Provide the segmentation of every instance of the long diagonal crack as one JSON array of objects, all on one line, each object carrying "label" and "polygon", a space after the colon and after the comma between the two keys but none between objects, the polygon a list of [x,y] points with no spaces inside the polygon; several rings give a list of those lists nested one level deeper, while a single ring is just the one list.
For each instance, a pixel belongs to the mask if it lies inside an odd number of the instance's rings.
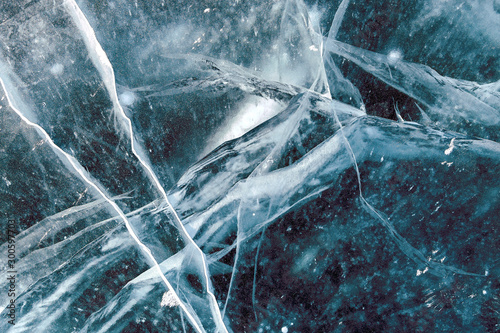
[{"label": "long diagonal crack", "polygon": [[201,332],[202,331],[195,320],[191,315],[184,304],[180,300],[175,292],[173,287],[165,277],[158,263],[152,254],[151,251],[138,237],[124,213],[113,200],[108,197],[87,175],[87,173],[75,158],[70,155],[53,142],[52,138],[48,134],[41,126],[28,120],[23,113],[15,107],[10,98],[4,83],[0,77],[0,83],[7,99],[9,105],[16,114],[28,125],[36,129],[39,133],[54,150],[55,152],[60,154],[70,165],[83,180],[91,187],[99,193],[106,202],[109,203],[123,221],[130,235],[134,240],[145,255],[149,259],[154,263],[154,267],[169,290],[173,292],[179,301],[180,306],[186,313],[197,330]]},{"label": "long diagonal crack", "polygon": [[[130,137],[131,150],[140,163],[147,171],[153,182],[162,195],[169,209],[174,217],[176,225],[182,232],[184,237],[189,241],[199,254],[203,264],[203,270],[205,281],[205,290],[215,305],[212,307],[215,313],[219,325],[223,331],[227,332],[220,313],[215,296],[210,290],[208,271],[208,266],[203,252],[189,235],[177,213],[171,204],[164,189],[150,166],[140,155],[137,151],[134,142],[134,135],[131,121],[125,114],[119,103],[116,89],[114,72],[111,64],[106,54],[97,40],[94,32],[88,21],[74,0],[67,0],[65,3],[67,10],[82,33],[92,61],[99,72],[110,95],[114,108],[114,113],[125,122],[125,128],[128,130]],[[188,312],[188,316],[192,322],[194,320]],[[162,278],[164,279],[163,273]]]},{"label": "long diagonal crack", "polygon": [[[74,0],[64,0],[63,5],[71,17],[82,36],[91,60],[101,77],[107,90],[113,105],[113,114],[130,139],[130,146],[133,154],[146,171],[148,176],[165,201],[174,219],[174,223],[183,237],[199,254],[202,263],[205,282],[204,291],[210,300],[210,310],[214,316],[216,330],[227,332],[224,324],[214,295],[210,290],[210,281],[208,273],[208,267],[203,253],[188,233],[167,197],[166,193],[152,169],[139,152],[141,148],[136,148],[131,121],[125,114],[119,103],[116,90],[114,72],[106,54],[97,40],[94,32],[86,18]],[[150,248],[141,241],[125,214],[113,200],[99,186],[96,182],[92,180],[89,174],[74,157],[66,152],[54,142],[44,128],[32,121],[13,103],[15,94],[10,96],[4,82],[0,77],[0,84],[4,91],[9,105],[16,114],[28,125],[36,129],[39,133],[60,157],[62,161],[72,169],[111,206],[124,222],[128,232],[142,251],[146,258],[150,259],[154,267],[169,291],[176,297],[180,306],[195,329],[199,332],[206,331],[183,302],[163,273]]]}]

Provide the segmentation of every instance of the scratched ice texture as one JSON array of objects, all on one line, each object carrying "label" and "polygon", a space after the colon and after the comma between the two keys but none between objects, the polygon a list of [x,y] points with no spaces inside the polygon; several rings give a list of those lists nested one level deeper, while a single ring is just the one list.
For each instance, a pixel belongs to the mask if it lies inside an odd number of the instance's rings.
[{"label": "scratched ice texture", "polygon": [[[0,332],[498,332],[500,328],[500,6],[499,0],[399,1],[207,0],[21,0],[0,2],[0,208],[1,216]],[[16,220],[16,325],[8,324],[7,219]]]}]

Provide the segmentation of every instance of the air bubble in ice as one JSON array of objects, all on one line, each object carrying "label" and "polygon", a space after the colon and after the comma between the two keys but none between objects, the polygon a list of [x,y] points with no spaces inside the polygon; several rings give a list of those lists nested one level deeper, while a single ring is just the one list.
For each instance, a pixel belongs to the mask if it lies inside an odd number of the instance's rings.
[{"label": "air bubble in ice", "polygon": [[55,64],[51,67],[50,72],[54,75],[58,75],[62,74],[64,70],[64,66],[62,64],[58,63],[56,64]]},{"label": "air bubble in ice", "polygon": [[119,95],[119,101],[121,105],[127,106],[131,105],[135,102],[136,98],[136,97],[133,93],[129,91],[125,91]]},{"label": "air bubble in ice", "polygon": [[387,58],[389,65],[394,65],[398,63],[402,58],[402,54],[401,51],[397,50],[391,50],[388,55]]}]

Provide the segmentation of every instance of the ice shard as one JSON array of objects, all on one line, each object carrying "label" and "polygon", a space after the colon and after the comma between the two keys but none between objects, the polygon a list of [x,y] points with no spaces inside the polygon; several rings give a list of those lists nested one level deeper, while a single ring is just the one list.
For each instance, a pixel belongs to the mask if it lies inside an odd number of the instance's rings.
[{"label": "ice shard", "polygon": [[444,331],[493,332],[500,330],[500,268],[497,250],[500,246],[500,83],[499,11],[496,0],[429,2],[419,0],[362,2],[352,1],[266,0],[250,1],[22,0],[0,3],[0,246],[0,332],[402,332]]}]

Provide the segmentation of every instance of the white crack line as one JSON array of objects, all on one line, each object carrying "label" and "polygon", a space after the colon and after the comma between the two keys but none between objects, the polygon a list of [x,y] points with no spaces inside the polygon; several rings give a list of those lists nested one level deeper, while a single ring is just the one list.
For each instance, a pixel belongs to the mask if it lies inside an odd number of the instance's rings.
[{"label": "white crack line", "polygon": [[[105,53],[96,39],[93,31],[85,17],[73,0],[66,0],[64,4],[75,23],[82,33],[84,33],[83,37],[91,58],[94,64],[101,75],[115,108],[124,119],[128,126],[131,138],[131,147],[134,154],[139,161],[148,172],[160,192],[166,201],[179,227],[184,233],[186,237],[200,253],[203,264],[203,268],[206,281],[206,292],[212,299],[215,305],[217,304],[215,297],[209,290],[207,269],[207,265],[203,253],[186,231],[179,217],[173,208],[168,199],[164,190],[160,184],[154,173],[144,160],[140,158],[135,149],[134,144],[132,127],[130,119],[126,117],[118,102],[116,91],[114,84],[114,73]],[[10,98],[3,80],[0,77],[0,83],[5,93],[9,105],[16,114],[27,124],[35,128],[41,136],[45,138],[49,144],[57,152],[64,156],[71,166],[86,183],[97,191],[113,208],[124,222],[129,233],[147,257],[153,262],[154,266],[162,280],[169,290],[173,292],[179,301],[181,307],[184,311],[195,329],[199,332],[204,332],[204,329],[199,326],[198,323],[188,310],[186,306],[180,299],[169,282],[164,275],[158,263],[147,246],[140,241],[130,224],[124,213],[94,182],[90,180],[85,171],[76,159],[57,146],[45,130],[39,125],[30,121],[22,112],[15,107]],[[222,320],[219,309],[215,306],[211,308],[216,310],[216,314],[222,325],[223,331],[228,332]],[[108,67],[108,76],[106,76],[105,68],[101,67],[102,63]],[[92,45],[94,48],[95,54],[92,53]]]},{"label": "white crack line", "polygon": [[[97,191],[113,208],[124,222],[129,233],[147,257],[152,260],[156,269],[164,282],[167,285],[168,289],[175,293],[174,289],[165,277],[158,263],[155,259],[150,250],[146,245],[142,243],[135,233],[123,211],[118,207],[116,203],[112,200],[93,182],[87,177],[86,172],[81,166],[78,161],[55,144],[46,131],[39,125],[32,122],[25,117],[12,103],[7,92],[7,90],[2,79],[0,77],[0,83],[5,93],[5,95],[10,106],[22,120],[30,126],[34,127],[39,133],[42,136],[46,139],[50,146],[52,146],[55,151],[64,156],[78,174],[86,183]],[[191,316],[184,304],[180,301],[180,306],[184,309],[188,316]],[[201,331],[193,317],[192,320],[193,324],[201,333]]]},{"label": "white crack line", "polygon": [[[76,25],[83,34],[83,40],[89,52],[90,57],[94,65],[99,72],[108,91],[114,107],[114,112],[121,116],[125,123],[126,128],[129,130],[131,146],[132,151],[141,164],[147,171],[152,179],[157,188],[162,194],[178,225],[177,227],[181,229],[184,235],[199,253],[203,264],[203,271],[206,283],[206,291],[215,306],[211,307],[215,312],[216,318],[224,332],[228,332],[225,326],[214,294],[210,290],[209,285],[208,266],[203,252],[189,235],[176,212],[168,199],[166,193],[149,165],[140,157],[135,148],[133,131],[131,121],[125,114],[119,103],[115,85],[115,80],[113,68],[99,42],[98,42],[94,32],[87,19],[74,0],[66,0],[64,4]],[[202,332],[185,306],[181,306],[185,311],[192,322],[198,331]],[[173,290],[161,271],[162,279],[168,283],[168,288]],[[153,258],[155,265],[159,268],[158,263]],[[179,298],[179,302],[182,304]]]}]

